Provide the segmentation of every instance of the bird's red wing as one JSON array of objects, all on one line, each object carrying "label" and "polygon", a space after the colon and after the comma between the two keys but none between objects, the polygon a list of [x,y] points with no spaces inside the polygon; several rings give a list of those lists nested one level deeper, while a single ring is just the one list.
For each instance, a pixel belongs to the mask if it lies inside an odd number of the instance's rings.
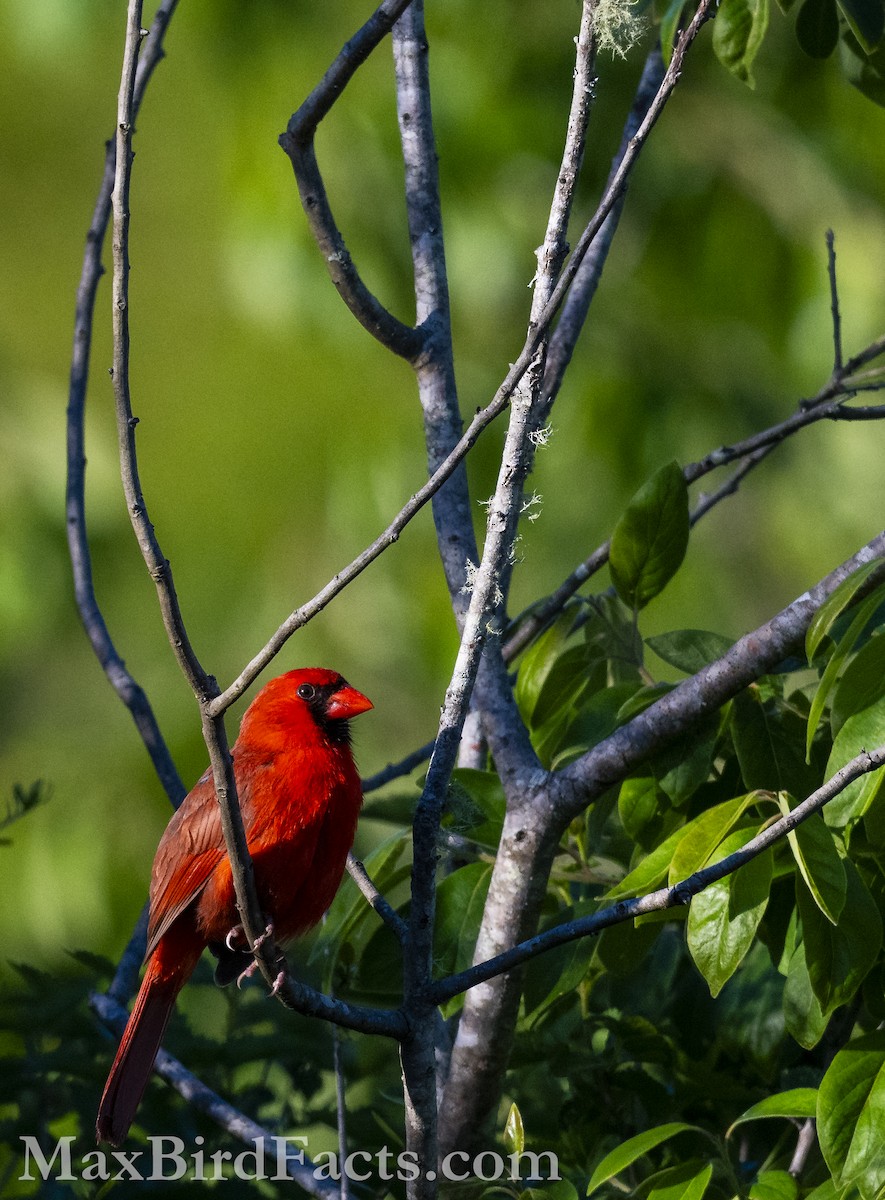
[{"label": "bird's red wing", "polygon": [[218,804],[211,774],[208,770],[190,793],[172,818],[160,842],[154,862],[150,890],[150,913],[146,959],[150,957],[160,939],[172,923],[205,887],[215,869],[226,854]]}]

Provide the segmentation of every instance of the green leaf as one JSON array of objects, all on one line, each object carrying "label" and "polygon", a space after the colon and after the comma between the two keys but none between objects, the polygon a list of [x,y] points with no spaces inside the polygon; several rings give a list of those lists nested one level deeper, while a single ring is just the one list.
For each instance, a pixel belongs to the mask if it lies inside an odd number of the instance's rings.
[{"label": "green leaf", "polygon": [[840,64],[847,80],[864,95],[878,105],[885,107],[885,46],[880,46],[870,54],[866,54],[857,40],[850,30],[846,29],[840,41]]},{"label": "green leaf", "polygon": [[484,862],[473,862],[444,877],[438,886],[437,891],[434,943],[435,955],[439,970],[444,973],[453,973],[470,965],[491,875],[491,865]]},{"label": "green leaf", "polygon": [[[766,851],[728,876],[711,884],[692,899],[687,920],[687,943],[691,956],[707,982],[712,996],[716,996],[738,968],[751,946],[768,902],[772,876],[772,853]],[[756,833],[757,829],[744,829],[734,833],[720,844],[712,861],[718,861],[744,846]]]},{"label": "green leaf", "polygon": [[658,887],[666,880],[673,854],[685,831],[684,827],[677,830],[651,852],[613,888],[605,896],[605,900],[615,900],[636,895],[641,895]]},{"label": "green leaf", "polygon": [[733,640],[714,632],[691,629],[677,630],[647,638],[646,643],[659,658],[688,675],[696,673],[706,666],[724,656],[733,644]]},{"label": "green leaf", "polygon": [[612,580],[618,594],[625,603],[636,609],[641,609],[660,593],[679,568],[685,555],[689,536],[689,513],[687,488],[681,468],[675,461],[661,468],[636,493],[618,522],[612,535],[609,563]]},{"label": "green leaf", "polygon": [[818,1135],[822,1153],[835,1182],[841,1186],[852,1182],[858,1185],[863,1196],[873,1198],[885,1184],[885,1138],[881,1135],[885,1124],[885,1033],[878,1031],[853,1040],[835,1056],[820,1085],[817,1112]]},{"label": "green leaf", "polygon": [[885,33],[885,6],[881,0],[838,0],[839,7],[856,39],[864,51],[869,54],[874,51]]},{"label": "green leaf", "polygon": [[839,32],[839,25],[835,0],[804,0],[797,14],[795,29],[797,40],[802,50],[810,57],[816,59],[827,59],[837,47]]},{"label": "green leaf", "polygon": [[[325,918],[321,934],[312,947],[309,959],[310,963],[329,953],[329,947],[336,947],[328,969],[332,970],[338,948],[353,935],[361,922],[368,922],[370,914],[373,925],[378,919],[349,875],[343,882]],[[366,869],[379,891],[385,891],[397,871],[400,859],[408,844],[410,831],[400,831],[380,844],[365,860]]]},{"label": "green leaf", "polygon": [[835,737],[848,718],[874,704],[885,695],[885,634],[878,634],[859,650],[845,668],[833,694],[830,717],[831,728]]},{"label": "green leaf", "polygon": [[[885,698],[847,719],[835,740],[825,770],[826,779],[831,778],[835,773],[867,748],[873,749],[885,743]],[[883,770],[879,769],[857,779],[829,802],[823,809],[824,820],[831,828],[842,829],[862,817],[876,796],[883,781]]]},{"label": "green leaf", "polygon": [[682,835],[672,856],[667,880],[671,886],[687,878],[706,864],[717,847],[729,834],[748,808],[759,802],[760,797],[756,792],[725,802],[706,810],[683,828]]},{"label": "green leaf", "polygon": [[[523,1003],[526,1014],[538,1015],[561,996],[573,992],[584,977],[595,950],[593,938],[581,938],[555,948],[531,961],[526,971],[523,992]],[[585,901],[561,911],[553,918],[542,923],[541,929],[545,930],[584,916],[596,911],[599,904],[595,901]]]},{"label": "green leaf", "polygon": [[780,1118],[800,1118],[815,1117],[817,1109],[817,1088],[804,1087],[789,1090],[769,1096],[753,1105],[732,1122],[726,1133],[726,1138],[730,1137],[736,1127],[746,1122],[759,1119]]},{"label": "green leaf", "polygon": [[713,1166],[711,1162],[703,1163],[696,1160],[691,1160],[660,1172],[645,1184],[652,1184],[644,1193],[644,1200],[699,1200],[704,1194],[712,1176]]},{"label": "green leaf", "polygon": [[850,1000],[875,962],[882,944],[882,923],[877,906],[853,862],[847,858],[843,863],[846,874],[847,889],[845,902],[838,925],[832,925],[814,901],[807,887],[797,882],[797,897],[808,972],[812,987],[825,1017]]},{"label": "green leaf", "polygon": [[654,778],[646,777],[624,779],[619,791],[618,802],[618,812],[624,829],[633,840],[639,840],[643,831],[660,813],[666,802]]},{"label": "green leaf", "polygon": [[595,1169],[587,1186],[586,1195],[589,1196],[603,1184],[617,1175],[657,1146],[682,1132],[698,1128],[678,1121],[653,1128],[630,1138],[604,1157]]},{"label": "green leaf", "polygon": [[[847,886],[845,869],[833,835],[819,814],[815,813],[787,834],[787,839],[802,877],[818,907],[832,924],[837,924],[845,903]],[[784,815],[788,815],[793,806],[787,793],[779,793],[778,800]]]},{"label": "green leaf", "polygon": [[455,832],[468,836],[474,841],[493,849],[498,847],[505,811],[505,800],[503,786],[499,777],[495,772],[466,768],[458,768],[453,771],[447,806],[450,810],[451,827]]},{"label": "green leaf", "polygon": [[749,1200],[797,1200],[799,1186],[797,1179],[786,1170],[768,1170],[760,1173],[749,1191]]},{"label": "green leaf", "polygon": [[807,724],[806,747],[806,758],[810,759],[811,746],[824,706],[838,674],[851,651],[880,602],[881,597],[877,588],[859,607],[847,630],[839,639],[828,662],[812,701]]},{"label": "green leaf", "polygon": [[721,0],[714,23],[713,36],[713,49],[720,62],[740,80],[750,86],[754,86],[751,69],[767,29],[769,12],[768,0]]},{"label": "green leaf", "polygon": [[805,1049],[811,1049],[817,1045],[826,1030],[829,1020],[824,1014],[812,988],[807,966],[804,944],[798,944],[790,958],[783,995],[783,1010],[787,1032]]},{"label": "green leaf", "polygon": [[509,1154],[521,1155],[525,1147],[525,1134],[523,1120],[518,1107],[515,1102],[511,1104],[505,1124],[503,1139]]},{"label": "green leaf", "polygon": [[550,628],[545,631],[521,658],[516,682],[515,695],[520,710],[528,723],[532,722],[534,711],[544,684],[555,664],[573,628],[575,617],[575,607],[568,607],[559,616]]},{"label": "green leaf", "polygon": [[680,27],[680,22],[688,0],[671,0],[661,20],[660,27],[660,40],[662,55],[666,66],[668,66],[672,55],[675,39]]},{"label": "green leaf", "polygon": [[806,633],[805,646],[808,663],[812,663],[823,640],[841,613],[851,605],[855,596],[873,572],[882,568],[882,560],[878,559],[859,568],[841,583],[815,613]]}]

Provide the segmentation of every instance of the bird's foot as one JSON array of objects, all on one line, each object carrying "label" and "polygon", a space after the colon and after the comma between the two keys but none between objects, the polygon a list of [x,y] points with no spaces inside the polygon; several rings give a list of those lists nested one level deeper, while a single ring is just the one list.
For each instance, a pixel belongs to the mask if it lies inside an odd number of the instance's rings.
[{"label": "bird's foot", "polygon": [[246,981],[256,972],[258,965],[254,960],[237,976],[236,983],[238,989],[241,989]]},{"label": "bird's foot", "polygon": [[274,930],[274,926],[272,921],[268,921],[268,922],[263,933],[258,936],[252,946],[253,952],[259,949],[267,940],[273,936]]},{"label": "bird's foot", "polygon": [[284,968],[278,974],[271,988],[270,996],[276,996],[284,985],[288,974]]}]

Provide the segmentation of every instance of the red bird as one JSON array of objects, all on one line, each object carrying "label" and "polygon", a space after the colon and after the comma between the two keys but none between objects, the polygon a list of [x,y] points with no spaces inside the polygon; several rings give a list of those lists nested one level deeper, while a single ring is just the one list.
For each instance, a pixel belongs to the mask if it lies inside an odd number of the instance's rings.
[{"label": "red bird", "polygon": [[[316,668],[291,671],[269,682],[246,711],[231,755],[261,909],[272,923],[274,938],[286,941],[318,922],[336,894],[355,833],[363,793],[350,748],[349,719],[374,706],[335,672]],[[216,980],[230,983],[252,960],[251,951],[231,945],[239,931],[234,889],[211,771],[206,771],[173,816],[159,844],[152,871],[145,975],[102,1095],[96,1125],[97,1140],[119,1145],[127,1134],[144,1091],[175,1000],[207,945],[219,959]]]}]

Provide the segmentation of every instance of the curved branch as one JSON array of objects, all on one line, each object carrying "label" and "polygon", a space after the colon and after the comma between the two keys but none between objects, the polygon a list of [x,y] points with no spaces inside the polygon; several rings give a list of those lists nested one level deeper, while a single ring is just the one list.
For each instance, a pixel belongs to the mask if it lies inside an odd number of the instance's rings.
[{"label": "curved branch", "polygon": [[411,361],[421,353],[427,339],[426,332],[399,321],[365,285],[347,248],[333,215],[316,157],[314,145],[316,130],[358,68],[389,32],[411,0],[385,0],[340,52],[320,83],[290,119],[278,142],[291,161],[302,204],[312,233],[322,253],[334,285],[356,319],[383,345],[394,353]]},{"label": "curved branch", "polygon": [[[186,791],[144,691],[126,667],[113,642],[95,594],[85,508],[85,470],[86,466],[84,421],[96,295],[103,268],[100,256],[110,216],[115,174],[116,144],[113,138],[107,143],[103,176],[86,239],[86,246],[77,295],[67,414],[66,529],[78,612],[95,654],[110,683],[131,714],[157,774],[174,807],[179,804]],[[159,6],[139,56],[132,101],[133,120],[157,65],[164,56],[163,39],[179,0],[165,0]]]},{"label": "curved branch", "polygon": [[692,898],[711,884],[733,873],[784,837],[860,777],[885,765],[885,746],[870,752],[864,751],[838,771],[829,780],[789,813],[770,825],[740,849],[670,887],[663,888],[641,897],[619,901],[588,916],[558,925],[524,941],[499,955],[434,983],[428,993],[428,1002],[441,1004],[468,989],[515,968],[542,953],[561,945],[651,912],[688,904]]}]

